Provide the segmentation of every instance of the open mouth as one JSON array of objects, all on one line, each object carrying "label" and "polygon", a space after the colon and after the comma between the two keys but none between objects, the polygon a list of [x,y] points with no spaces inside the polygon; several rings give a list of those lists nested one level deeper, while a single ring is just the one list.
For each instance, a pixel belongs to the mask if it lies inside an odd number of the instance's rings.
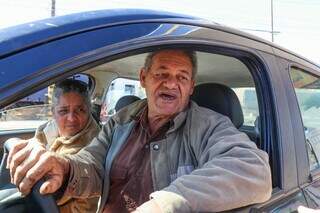
[{"label": "open mouth", "polygon": [[177,95],[172,93],[161,92],[159,95],[162,99],[168,101],[172,101],[176,99],[177,97]]}]

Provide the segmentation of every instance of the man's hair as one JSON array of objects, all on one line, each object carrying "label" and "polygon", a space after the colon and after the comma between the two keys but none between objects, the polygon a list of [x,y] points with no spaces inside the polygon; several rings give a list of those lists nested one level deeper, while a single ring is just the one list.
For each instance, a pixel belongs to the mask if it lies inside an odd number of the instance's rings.
[{"label": "man's hair", "polygon": [[53,92],[52,103],[52,105],[53,107],[57,105],[59,101],[60,96],[66,93],[73,92],[78,93],[83,99],[89,110],[91,108],[91,104],[90,101],[88,88],[87,84],[82,81],[77,80],[73,79],[66,79],[56,84]]},{"label": "man's hair", "polygon": [[148,54],[145,60],[144,68],[147,72],[151,68],[152,62],[153,57],[159,53],[167,50],[170,51],[179,51],[186,55],[190,60],[192,65],[192,78],[194,79],[196,75],[197,71],[197,59],[196,52],[191,50],[181,49],[161,49],[163,50],[158,50],[150,53]]}]

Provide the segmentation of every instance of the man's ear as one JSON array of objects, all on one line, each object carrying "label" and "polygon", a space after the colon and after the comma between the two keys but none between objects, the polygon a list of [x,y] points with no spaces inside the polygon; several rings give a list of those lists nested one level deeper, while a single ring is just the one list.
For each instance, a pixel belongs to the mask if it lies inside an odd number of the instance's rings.
[{"label": "man's ear", "polygon": [[141,86],[144,88],[145,88],[145,84],[146,72],[145,68],[141,68],[139,77]]},{"label": "man's ear", "polygon": [[194,90],[195,82],[195,80],[192,80],[191,85],[190,94],[188,95],[192,95]]}]

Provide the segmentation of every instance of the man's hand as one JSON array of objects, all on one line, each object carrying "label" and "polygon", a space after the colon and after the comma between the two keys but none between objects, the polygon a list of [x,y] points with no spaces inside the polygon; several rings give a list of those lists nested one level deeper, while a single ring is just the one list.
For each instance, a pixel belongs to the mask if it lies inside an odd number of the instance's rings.
[{"label": "man's hand", "polygon": [[34,166],[39,160],[40,156],[46,151],[44,145],[40,143],[35,139],[25,140],[21,140],[13,139],[13,140],[9,142],[14,144],[12,149],[10,151],[7,160],[7,168],[10,169],[10,173],[11,181],[12,183],[18,186],[22,179],[26,174],[28,170]]},{"label": "man's hand", "polygon": [[25,195],[29,193],[34,184],[43,177],[46,175],[47,179],[40,188],[40,193],[45,194],[54,192],[59,189],[63,182],[65,178],[64,178],[69,172],[69,164],[68,160],[53,153],[46,151],[44,146],[40,143],[33,139],[30,140],[16,140],[11,142],[15,144],[9,153],[7,161],[7,168],[11,168],[10,169],[11,182],[16,185],[19,189],[21,193]]},{"label": "man's hand", "polygon": [[158,204],[153,200],[152,199],[144,203],[136,209],[137,210],[132,213],[150,213],[148,212],[157,213],[162,213],[162,211]]},{"label": "man's hand", "polygon": [[19,184],[18,187],[21,193],[25,195],[29,193],[34,184],[43,177],[45,177],[45,181],[40,188],[40,193],[45,194],[52,193],[58,190],[62,185],[68,175],[70,168],[70,163],[67,159],[52,152],[46,152],[42,154],[38,162],[27,172],[25,176]]}]

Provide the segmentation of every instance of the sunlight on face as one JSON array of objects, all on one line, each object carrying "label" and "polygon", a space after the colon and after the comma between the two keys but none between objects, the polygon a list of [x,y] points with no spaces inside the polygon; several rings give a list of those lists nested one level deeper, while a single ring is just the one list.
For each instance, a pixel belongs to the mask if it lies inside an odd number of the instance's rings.
[{"label": "sunlight on face", "polygon": [[68,92],[61,95],[58,101],[58,104],[54,107],[53,112],[53,116],[58,126],[60,136],[68,137],[73,136],[82,130],[85,126],[88,120],[89,116],[89,110],[84,101],[82,97],[78,93],[74,92]]},{"label": "sunlight on face", "polygon": [[183,111],[189,102],[189,98],[193,91],[194,85],[194,81],[192,77],[192,64],[188,56],[185,55],[182,51],[172,50],[166,50],[155,55],[152,60],[152,65],[149,70],[141,69],[140,76],[141,85],[145,88],[148,102],[148,113],[152,115],[171,116]]}]

